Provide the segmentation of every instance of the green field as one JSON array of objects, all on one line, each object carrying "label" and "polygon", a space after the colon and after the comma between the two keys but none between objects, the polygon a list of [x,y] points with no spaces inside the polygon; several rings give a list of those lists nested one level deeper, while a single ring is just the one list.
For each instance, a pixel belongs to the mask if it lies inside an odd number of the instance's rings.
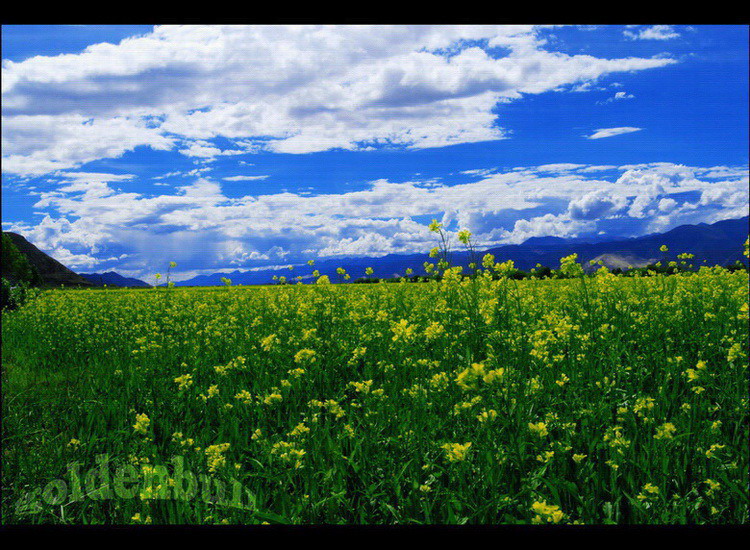
[{"label": "green field", "polygon": [[[748,520],[748,272],[701,268],[700,272],[622,278],[606,273],[562,280],[494,280],[486,275],[462,279],[450,271],[441,281],[361,285],[290,285],[250,288],[49,291],[2,318],[3,400],[3,518],[6,523],[692,523],[736,523]],[[205,492],[206,484],[227,490],[223,502]],[[240,500],[226,496],[239,486]],[[178,462],[190,475],[174,471]]]}]

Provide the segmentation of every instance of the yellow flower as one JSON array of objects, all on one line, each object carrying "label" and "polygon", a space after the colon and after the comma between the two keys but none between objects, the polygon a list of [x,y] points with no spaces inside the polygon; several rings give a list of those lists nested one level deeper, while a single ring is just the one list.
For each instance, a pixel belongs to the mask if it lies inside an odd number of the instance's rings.
[{"label": "yellow flower", "polygon": [[676,431],[676,427],[671,423],[664,423],[663,425],[657,428],[657,432],[654,436],[654,439],[672,439]]},{"label": "yellow flower", "polygon": [[408,341],[412,338],[416,330],[416,326],[410,325],[406,319],[401,319],[398,323],[394,323],[391,328],[391,330],[393,333],[392,341],[396,342],[400,340]]},{"label": "yellow flower", "polygon": [[536,377],[531,378],[528,383],[529,388],[531,391],[531,393],[535,393],[540,391],[543,387],[543,386],[540,381],[538,376],[534,376]]},{"label": "yellow flower", "polygon": [[470,367],[464,370],[457,375],[456,380],[457,384],[464,390],[476,389],[478,386],[478,381],[484,378],[485,374],[483,363],[473,363]]},{"label": "yellow flower", "polygon": [[480,422],[488,422],[494,420],[497,416],[497,412],[493,409],[488,410],[483,410],[477,417]]},{"label": "yellow flower", "polygon": [[714,492],[719,490],[721,488],[721,484],[711,479],[707,479],[703,482],[707,485],[708,485],[707,494],[708,496],[712,496]]},{"label": "yellow flower", "polygon": [[635,404],[633,407],[633,411],[638,417],[643,418],[647,417],[648,413],[652,411],[655,405],[655,399],[651,397],[642,397],[637,399]]},{"label": "yellow flower", "polygon": [[646,483],[643,488],[640,494],[636,498],[641,501],[644,501],[656,497],[660,492],[658,487],[650,483]]},{"label": "yellow flower", "polygon": [[283,400],[282,395],[276,392],[274,392],[264,397],[263,402],[267,405],[271,405],[279,402]]},{"label": "yellow flower", "polygon": [[585,454],[574,454],[572,458],[576,463],[580,463],[581,461],[587,457],[587,455]]},{"label": "yellow flower", "polygon": [[151,516],[147,516],[143,519],[140,513],[137,513],[132,516],[131,521],[135,522],[133,523],[138,523],[151,524],[152,521]]},{"label": "yellow flower", "polygon": [[547,423],[542,422],[528,424],[529,430],[533,433],[535,433],[538,437],[543,438],[548,435]]},{"label": "yellow flower", "polygon": [[271,334],[263,339],[262,338],[261,345],[262,349],[267,352],[271,350],[279,341],[278,337],[274,334]]},{"label": "yellow flower", "polygon": [[446,443],[440,447],[446,451],[446,457],[449,462],[457,462],[464,461],[467,457],[469,449],[472,445],[471,441],[462,445],[458,443]]},{"label": "yellow flower", "polygon": [[133,427],[136,432],[145,435],[151,422],[149,418],[145,413],[141,413],[136,416],[136,421]]},{"label": "yellow flower", "polygon": [[730,348],[727,355],[727,361],[731,363],[746,356],[742,350],[742,346],[738,343],[734,343]]},{"label": "yellow flower", "polygon": [[218,386],[215,384],[210,386],[207,390],[207,394],[200,394],[197,399],[201,399],[205,402],[210,399],[216,396],[220,393]]},{"label": "yellow flower", "polygon": [[488,253],[483,256],[482,260],[482,264],[487,270],[492,269],[495,263],[495,259],[494,255]]},{"label": "yellow flower", "polygon": [[627,439],[623,436],[622,429],[620,426],[614,426],[607,429],[604,436],[604,441],[608,443],[608,445],[619,453],[624,454],[623,449],[629,447],[631,441]]},{"label": "yellow flower", "polygon": [[295,469],[299,469],[303,466],[302,459],[306,454],[305,450],[300,448],[293,442],[279,441],[271,447],[271,453],[277,456],[282,460],[294,466]]},{"label": "yellow flower", "polygon": [[579,276],[583,275],[583,270],[580,265],[576,261],[578,257],[578,253],[574,253],[570,255],[560,259],[560,271],[565,275],[569,277]]},{"label": "yellow flower", "polygon": [[294,359],[295,363],[299,364],[306,363],[311,363],[315,362],[316,358],[316,351],[309,349],[300,349],[295,355]]},{"label": "yellow flower", "polygon": [[226,465],[226,458],[224,454],[230,447],[230,443],[224,443],[209,446],[204,451],[206,455],[209,468],[209,471],[213,473],[220,467]]},{"label": "yellow flower", "polygon": [[358,382],[354,381],[349,383],[348,386],[352,388],[359,393],[366,394],[370,392],[373,382],[372,380],[367,380],[362,382]]},{"label": "yellow flower", "polygon": [[532,519],[532,523],[538,524],[545,523],[560,523],[565,518],[565,514],[560,510],[559,506],[548,504],[544,501],[537,501],[532,504],[531,508],[537,515]]},{"label": "yellow flower", "polygon": [[304,423],[299,423],[290,433],[289,431],[289,436],[293,437],[296,436],[304,434],[310,432],[310,428],[305,425]]},{"label": "yellow flower", "polygon": [[288,371],[288,374],[294,378],[298,378],[306,373],[305,369],[298,367],[299,368],[292,369]]},{"label": "yellow flower", "polygon": [[429,340],[435,339],[445,333],[445,329],[440,323],[436,322],[432,322],[424,331],[425,337]]},{"label": "yellow flower", "polygon": [[247,390],[242,390],[235,395],[235,399],[241,400],[244,404],[248,405],[252,404],[253,395]]},{"label": "yellow flower", "polygon": [[546,463],[550,461],[553,457],[555,453],[554,451],[545,451],[536,457],[537,460],[543,463]]},{"label": "yellow flower", "polygon": [[178,384],[178,390],[182,391],[183,390],[189,387],[193,384],[192,376],[190,373],[174,378],[174,382]]},{"label": "yellow flower", "polygon": [[705,452],[706,457],[709,458],[713,458],[715,455],[716,451],[723,449],[726,445],[716,444],[712,444],[710,448]]},{"label": "yellow flower", "polygon": [[486,384],[492,384],[496,382],[500,382],[503,378],[505,373],[505,368],[499,368],[495,369],[489,371],[484,375],[483,380]]}]

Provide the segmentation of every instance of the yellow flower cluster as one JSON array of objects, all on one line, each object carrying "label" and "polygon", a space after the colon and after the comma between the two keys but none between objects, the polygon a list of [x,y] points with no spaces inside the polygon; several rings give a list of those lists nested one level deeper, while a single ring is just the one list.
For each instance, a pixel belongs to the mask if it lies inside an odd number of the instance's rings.
[{"label": "yellow flower cluster", "polygon": [[150,418],[144,413],[136,415],[136,421],[133,427],[135,432],[139,433],[143,435],[147,434],[147,432],[151,422]]},{"label": "yellow flower cluster", "polygon": [[223,443],[221,444],[217,444],[206,447],[205,452],[207,458],[207,462],[210,472],[215,472],[226,464],[226,458],[224,454],[230,447],[230,443]]},{"label": "yellow flower cluster", "polygon": [[531,507],[532,511],[536,514],[532,520],[533,524],[554,523],[556,524],[561,522],[565,519],[565,515],[561,510],[559,506],[549,504],[545,501],[535,501]]},{"label": "yellow flower cluster", "polygon": [[471,441],[462,445],[458,443],[446,443],[440,447],[445,450],[446,458],[449,462],[458,462],[466,460],[469,450],[472,445]]}]

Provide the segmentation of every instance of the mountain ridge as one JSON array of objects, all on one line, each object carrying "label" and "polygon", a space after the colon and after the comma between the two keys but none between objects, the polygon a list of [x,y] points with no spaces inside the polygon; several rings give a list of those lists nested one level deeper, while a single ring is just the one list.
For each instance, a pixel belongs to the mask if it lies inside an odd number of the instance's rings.
[{"label": "mountain ridge", "polygon": [[139,279],[135,278],[125,277],[114,271],[109,271],[102,273],[80,273],[79,275],[96,286],[105,286],[103,285],[122,287],[151,287],[151,285]]},{"label": "mountain ridge", "polygon": [[[578,262],[586,264],[591,260],[609,261],[612,268],[627,266],[638,267],[657,261],[672,261],[679,253],[687,252],[695,254],[694,263],[698,266],[704,259],[708,265],[726,265],[738,260],[747,265],[747,259],[742,254],[743,244],[748,235],[750,216],[712,223],[684,224],[665,232],[608,241],[588,242],[551,236],[547,237],[533,237],[522,243],[489,248],[476,252],[475,261],[480,262],[483,254],[492,253],[498,261],[513,260],[517,268],[527,271],[539,264],[556,269],[561,257],[578,252]],[[284,276],[290,281],[299,274],[299,269],[304,269],[303,278],[307,281],[311,280],[310,272],[316,269],[323,275],[328,275],[332,281],[338,280],[335,268],[342,267],[355,279],[364,276],[364,268],[373,267],[374,277],[385,278],[403,275],[408,267],[416,274],[424,274],[423,262],[435,262],[425,253],[411,254],[388,254],[378,257],[346,257],[316,261],[314,267],[302,266],[291,271],[287,268],[257,269],[253,271],[222,271],[177,282],[177,286],[222,286],[221,277],[231,278],[233,284],[271,284],[273,275]],[[453,264],[467,266],[470,261],[469,254],[462,251],[452,254]],[[670,252],[664,253],[658,249],[665,244]]]}]

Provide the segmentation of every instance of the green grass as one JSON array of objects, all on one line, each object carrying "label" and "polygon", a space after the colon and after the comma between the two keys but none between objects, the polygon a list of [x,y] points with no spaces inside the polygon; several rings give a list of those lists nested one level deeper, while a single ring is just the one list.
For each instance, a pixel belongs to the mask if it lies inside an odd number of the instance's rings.
[{"label": "green grass", "polygon": [[[739,523],[748,519],[748,273],[703,268],[700,273],[634,278],[606,275],[568,280],[446,279],[425,284],[297,285],[253,288],[53,291],[2,317],[3,397],[3,517],[5,523],[258,523],[262,522],[307,523]],[[196,498],[72,498],[67,465],[77,462],[85,473],[105,453],[113,470],[126,464],[170,466],[177,455],[191,472],[229,483],[233,478],[254,496],[254,506],[233,507]],[[66,496],[57,503],[55,479],[68,484]],[[174,378],[192,376],[182,391]],[[463,445],[450,461],[451,444]],[[140,413],[149,419],[133,428]]]}]

